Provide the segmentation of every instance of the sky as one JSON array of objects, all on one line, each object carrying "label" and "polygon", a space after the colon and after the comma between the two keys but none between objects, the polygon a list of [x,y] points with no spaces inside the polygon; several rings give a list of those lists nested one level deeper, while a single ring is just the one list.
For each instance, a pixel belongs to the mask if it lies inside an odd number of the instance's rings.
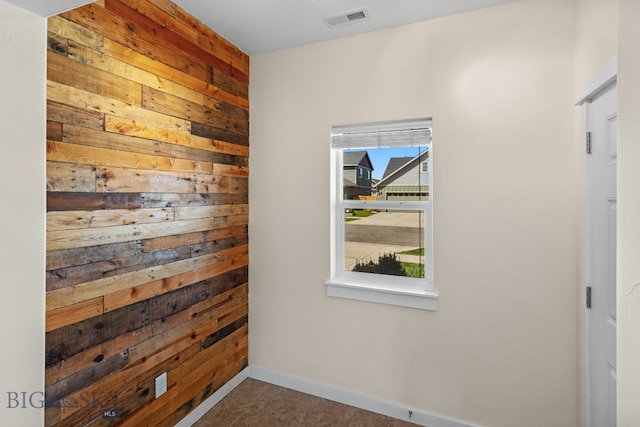
[{"label": "sky", "polygon": [[[375,179],[381,179],[387,166],[389,159],[393,157],[408,157],[412,158],[417,156],[419,153],[427,148],[423,146],[419,147],[386,148],[371,148],[366,150],[373,165],[374,169],[372,176]],[[355,149],[349,151],[362,151],[365,149]]]}]

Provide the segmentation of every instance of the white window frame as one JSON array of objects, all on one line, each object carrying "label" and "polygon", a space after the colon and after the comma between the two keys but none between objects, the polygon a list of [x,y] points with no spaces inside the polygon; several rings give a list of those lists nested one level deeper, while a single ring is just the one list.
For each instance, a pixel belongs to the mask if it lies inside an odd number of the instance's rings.
[{"label": "white window frame", "polygon": [[[429,145],[429,170],[432,171],[433,145],[431,138],[431,119],[417,120],[332,127],[332,149],[333,153],[331,202],[332,206],[331,223],[332,232],[331,265],[331,279],[326,282],[328,296],[381,303],[427,310],[437,310],[438,295],[434,288],[433,257],[433,182],[433,174],[429,173],[429,201],[343,200],[343,151],[350,148],[379,148],[395,146]],[[345,259],[344,234],[345,226],[344,215],[345,209],[383,209],[423,211],[425,263],[425,278],[412,278],[388,275],[345,271]],[[389,138],[395,131],[399,138]]]}]

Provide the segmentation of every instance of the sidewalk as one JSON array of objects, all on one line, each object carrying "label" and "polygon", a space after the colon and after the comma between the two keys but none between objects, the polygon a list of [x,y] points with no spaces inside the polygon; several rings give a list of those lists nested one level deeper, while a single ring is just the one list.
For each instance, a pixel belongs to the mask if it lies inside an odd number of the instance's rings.
[{"label": "sidewalk", "polygon": [[417,227],[419,224],[418,214],[413,215],[409,215],[405,212],[378,212],[368,217],[364,217],[354,221],[349,222],[349,224],[358,225],[376,225],[385,226],[408,227]]},{"label": "sidewalk", "polygon": [[356,263],[356,260],[370,260],[377,261],[379,256],[390,253],[395,253],[401,262],[420,263],[424,263],[424,257],[413,255],[400,254],[399,252],[415,249],[415,246],[401,246],[381,245],[369,243],[353,242],[345,242],[345,270],[352,270]]}]

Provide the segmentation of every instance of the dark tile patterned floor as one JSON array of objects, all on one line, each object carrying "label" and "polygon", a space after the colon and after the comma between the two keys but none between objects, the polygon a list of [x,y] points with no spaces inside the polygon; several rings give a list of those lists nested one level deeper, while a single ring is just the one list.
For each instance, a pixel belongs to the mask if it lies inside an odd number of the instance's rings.
[{"label": "dark tile patterned floor", "polygon": [[336,426],[357,427],[416,427],[413,424],[299,392],[249,378],[245,380],[199,420],[193,427],[206,427],[211,426],[230,427],[253,426],[262,427],[299,426],[310,427]]}]

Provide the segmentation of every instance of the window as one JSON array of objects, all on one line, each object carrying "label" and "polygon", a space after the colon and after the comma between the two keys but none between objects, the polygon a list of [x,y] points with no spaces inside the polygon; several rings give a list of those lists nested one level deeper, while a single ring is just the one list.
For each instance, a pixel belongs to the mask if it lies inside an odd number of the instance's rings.
[{"label": "window", "polygon": [[422,172],[424,173],[428,173],[429,171],[429,163],[428,161],[424,161],[422,164]]},{"label": "window", "polygon": [[[332,277],[327,283],[327,295],[432,310],[437,308],[437,297],[433,285],[432,217],[432,174],[424,174],[425,163],[428,172],[432,159],[431,120],[419,120],[332,127],[332,148],[334,156],[335,178],[332,223]],[[345,173],[346,163],[371,164],[371,187],[354,189]]]}]

